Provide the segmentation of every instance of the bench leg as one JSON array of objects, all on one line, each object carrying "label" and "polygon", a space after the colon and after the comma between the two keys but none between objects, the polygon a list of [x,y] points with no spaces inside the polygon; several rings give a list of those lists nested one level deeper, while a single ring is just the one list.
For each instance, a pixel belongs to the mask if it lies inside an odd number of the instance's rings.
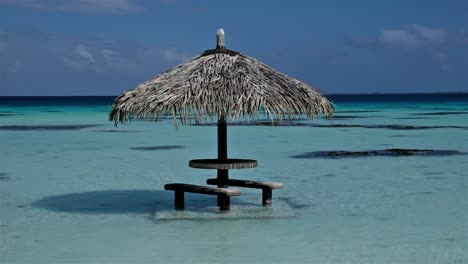
[{"label": "bench leg", "polygon": [[218,195],[218,204],[219,206],[221,211],[231,210],[230,209],[230,197],[225,195]]},{"label": "bench leg", "polygon": [[271,205],[272,203],[272,189],[268,188],[264,188],[263,190],[262,188],[262,204],[265,205]]},{"label": "bench leg", "polygon": [[175,191],[175,208],[178,209],[184,209],[185,205],[184,198],[184,192],[182,191]]},{"label": "bench leg", "polygon": [[[217,187],[222,188],[228,188],[228,186],[227,182],[229,178],[228,170],[223,170],[219,169],[218,171],[217,169],[217,181],[218,179]],[[220,196],[218,196],[217,205],[220,206],[222,202]]]}]

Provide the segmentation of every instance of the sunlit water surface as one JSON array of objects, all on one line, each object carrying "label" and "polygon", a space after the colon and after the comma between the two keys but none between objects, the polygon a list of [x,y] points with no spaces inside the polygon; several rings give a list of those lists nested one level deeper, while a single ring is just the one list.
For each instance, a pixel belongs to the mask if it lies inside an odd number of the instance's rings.
[{"label": "sunlit water surface", "polygon": [[284,182],[285,189],[273,191],[273,207],[262,207],[260,190],[242,189],[242,196],[232,198],[231,212],[220,212],[216,206],[216,197],[187,193],[185,211],[173,210],[173,193],[162,189],[165,183],[178,182],[204,185],[206,179],[215,176],[215,171],[188,168],[188,161],[197,158],[212,158],[216,156],[216,126],[174,126],[171,119],[159,122],[137,121],[116,127],[107,118],[112,98],[50,99],[24,99],[1,98],[0,104],[0,263],[383,263],[427,264],[432,263],[468,263],[467,237],[468,233],[467,201],[468,155],[439,156],[357,157],[337,159],[292,157],[308,152],[334,150],[360,151],[396,148],[450,150],[468,153],[468,100],[466,95],[433,97],[420,95],[409,98],[397,96],[391,100],[342,96],[334,99],[338,110],[334,122],[323,119],[296,121],[305,124],[320,125],[343,124],[376,125],[407,125],[406,130],[387,127],[234,126],[228,128],[229,157],[257,159],[258,168],[230,171],[233,178]]}]

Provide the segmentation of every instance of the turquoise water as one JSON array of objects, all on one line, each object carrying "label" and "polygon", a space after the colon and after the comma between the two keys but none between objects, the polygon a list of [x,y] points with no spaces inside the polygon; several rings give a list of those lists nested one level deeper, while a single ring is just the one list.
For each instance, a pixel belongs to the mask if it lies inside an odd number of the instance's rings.
[{"label": "turquoise water", "polygon": [[[321,119],[297,122],[316,126],[229,126],[228,131],[229,156],[235,158],[249,158],[258,160],[258,168],[231,171],[231,178],[277,181],[285,183],[285,189],[273,191],[273,205],[269,208],[262,207],[260,190],[241,189],[243,195],[232,198],[231,212],[220,212],[216,206],[216,197],[193,194],[186,194],[186,211],[173,211],[173,193],[163,190],[164,183],[177,182],[203,184],[215,171],[188,168],[188,161],[197,158],[212,158],[216,156],[216,126],[180,126],[176,131],[170,119],[159,122],[137,121],[116,127],[107,120],[110,99],[61,99],[51,100],[2,98],[0,104],[0,263],[409,263],[468,263],[468,202],[467,197],[468,155],[430,156],[323,158],[295,158],[291,157],[309,152],[334,150],[359,151],[398,148],[468,151],[468,100],[466,95],[428,99],[422,95],[409,98],[402,96],[387,100],[383,97],[336,97],[337,111],[333,122]],[[143,150],[135,148],[153,146],[181,146],[160,150]],[[362,125],[357,127],[328,127],[333,124]],[[392,126],[386,125],[405,125],[404,129]]]}]

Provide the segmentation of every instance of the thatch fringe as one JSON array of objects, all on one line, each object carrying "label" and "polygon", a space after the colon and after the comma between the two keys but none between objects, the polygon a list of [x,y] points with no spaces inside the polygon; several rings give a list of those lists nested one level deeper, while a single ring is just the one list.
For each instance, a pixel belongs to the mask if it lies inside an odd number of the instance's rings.
[{"label": "thatch fringe", "polygon": [[278,72],[267,65],[253,58],[237,52],[225,49],[207,50],[201,55],[175,67],[143,83],[115,99],[109,116],[110,120],[116,123],[129,121],[133,118],[148,118],[157,120],[160,115],[172,113],[176,127],[177,125],[175,120],[178,116],[183,124],[192,119],[197,123],[201,122],[203,117],[216,117],[234,121],[240,117],[253,117],[262,109],[270,119],[281,119],[286,118],[291,119],[293,115],[312,117],[323,114],[331,119],[335,106],[324,97],[320,95],[318,91],[305,83]]}]

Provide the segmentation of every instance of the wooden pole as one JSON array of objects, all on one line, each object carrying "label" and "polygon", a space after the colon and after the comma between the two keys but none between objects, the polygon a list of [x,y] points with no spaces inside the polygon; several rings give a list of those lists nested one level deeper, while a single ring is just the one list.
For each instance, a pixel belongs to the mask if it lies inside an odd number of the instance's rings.
[{"label": "wooden pole", "polygon": [[[218,146],[218,161],[227,161],[227,126],[224,114],[220,114],[219,117],[217,126]],[[229,176],[228,174],[228,170],[217,169],[217,173],[218,187],[223,188],[228,188],[228,181]],[[220,206],[221,210],[229,210],[230,198],[223,195],[218,195],[217,202],[218,206]],[[217,44],[216,49],[225,49],[225,38],[223,29],[219,29],[217,33]]]},{"label": "wooden pole", "polygon": [[[218,137],[218,160],[223,161],[227,160],[227,125],[225,120],[222,116],[218,121],[217,129]],[[228,188],[228,178],[229,180],[228,170],[218,169],[217,172],[217,178],[218,182],[217,186],[221,188]],[[224,206],[226,203],[226,197],[218,194],[218,206]]]},{"label": "wooden pole", "polygon": [[[227,159],[227,126],[226,122],[224,118],[223,118],[218,121],[217,129],[218,135],[218,160],[222,161],[226,161]],[[227,186],[228,174],[228,170],[222,169],[218,169],[217,171],[218,187],[221,187],[226,188]]]}]

